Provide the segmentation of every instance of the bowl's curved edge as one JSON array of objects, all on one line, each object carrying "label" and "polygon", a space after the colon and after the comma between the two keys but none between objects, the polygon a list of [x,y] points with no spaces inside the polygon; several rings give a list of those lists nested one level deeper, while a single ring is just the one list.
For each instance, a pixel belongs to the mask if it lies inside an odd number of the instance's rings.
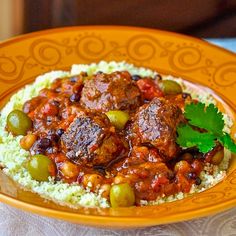
[{"label": "bowl's curved edge", "polygon": [[51,29],[42,30],[35,32],[27,33],[25,34],[12,37],[10,39],[2,40],[0,43],[0,47],[3,46],[22,40],[35,37],[39,35],[46,34],[54,33],[58,32],[84,30],[100,29],[107,30],[115,29],[116,30],[123,30],[125,29],[133,31],[152,32],[157,33],[157,32],[168,35],[172,36],[181,37],[187,39],[193,40],[211,47],[228,53],[234,56],[235,56],[235,53],[231,51],[214,44],[211,43],[203,39],[194,37],[192,36],[186,35],[179,33],[168,31],[158,29],[150,28],[143,27],[131,26],[113,25],[115,26],[107,25],[89,25],[87,26],[76,26],[62,27]]},{"label": "bowl's curved edge", "polygon": [[[28,212],[52,218],[55,218],[59,220],[65,220],[69,222],[79,224],[99,227],[114,228],[139,228],[158,225],[171,223],[175,223],[183,221],[183,217],[181,213],[173,215],[169,218],[170,217],[161,218],[157,220],[151,216],[146,218],[142,217],[125,217],[103,216],[85,215],[81,214],[65,212],[55,210],[33,205],[23,202],[17,200],[11,197],[4,195],[0,193],[0,201],[5,203],[18,209],[27,211]],[[203,217],[215,214],[215,213],[222,212],[226,211],[231,208],[235,205],[236,201],[233,199],[232,201],[225,203],[218,204],[217,206],[208,207],[206,212],[204,208],[196,210],[193,215],[192,212],[185,212],[184,220],[191,220],[197,217]]]},{"label": "bowl's curved edge", "polygon": [[[177,222],[183,220],[183,215],[180,213],[174,215],[169,218],[168,217],[157,219],[153,218],[152,216],[144,218],[145,217],[125,217],[85,215],[81,214],[65,212],[60,211],[46,208],[29,204],[0,193],[0,201],[1,201],[17,208],[22,209],[27,211],[45,216],[66,220],[71,222],[101,227],[124,228],[142,227]],[[4,41],[0,43],[0,48],[6,45],[10,44],[26,39],[36,37],[43,34],[47,34],[65,31],[87,30],[98,29],[108,30],[112,29],[121,30],[125,29],[129,30],[147,32],[157,32],[163,34],[170,35],[196,41],[209,47],[219,50],[232,56],[235,56],[235,54],[227,50],[209,43],[209,42],[199,39],[194,38],[190,36],[187,36],[176,33],[153,29],[142,28],[140,27],[118,26],[80,26],[78,27],[72,27],[58,28],[50,30],[41,31],[20,36]],[[203,208],[194,211],[194,215],[192,212],[185,212],[184,216],[184,220],[189,220],[197,217],[201,217],[216,213],[222,211],[226,210],[236,205],[236,199],[232,199],[231,201],[223,202],[219,204],[213,206],[207,207],[207,211]],[[124,224],[125,221],[128,224]]]}]

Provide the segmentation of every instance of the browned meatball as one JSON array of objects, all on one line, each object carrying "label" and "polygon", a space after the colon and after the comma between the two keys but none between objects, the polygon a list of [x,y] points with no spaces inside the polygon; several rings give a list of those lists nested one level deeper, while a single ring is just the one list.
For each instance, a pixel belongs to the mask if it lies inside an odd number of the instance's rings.
[{"label": "browned meatball", "polygon": [[155,98],[148,104],[146,104],[141,107],[134,117],[134,121],[131,125],[131,133],[132,145],[136,146],[142,144],[146,144],[151,145],[157,148],[164,156],[168,158],[172,158],[176,155],[178,151],[178,147],[176,143],[176,126],[184,119],[182,113],[181,109],[177,106],[171,103],[163,98]]},{"label": "browned meatball", "polygon": [[80,100],[80,105],[86,108],[93,109],[91,110],[101,111],[105,112],[111,110],[126,110],[130,109],[132,110],[140,106],[141,102],[141,95],[139,90],[134,81],[132,81],[131,76],[128,72],[125,71],[121,72],[115,72],[110,74],[100,73],[93,76],[92,78],[85,81]]},{"label": "browned meatball", "polygon": [[114,127],[110,123],[106,116],[102,114],[96,114],[88,113],[90,114],[80,113],[82,114],[77,116],[63,135],[61,136],[62,148],[67,157],[76,163],[80,163],[89,166],[105,165],[115,159],[123,149],[123,143],[116,134]]}]

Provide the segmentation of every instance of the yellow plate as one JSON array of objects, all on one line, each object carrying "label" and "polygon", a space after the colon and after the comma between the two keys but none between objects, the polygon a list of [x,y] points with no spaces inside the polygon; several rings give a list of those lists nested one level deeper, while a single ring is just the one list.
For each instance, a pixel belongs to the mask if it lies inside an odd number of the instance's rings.
[{"label": "yellow plate", "polygon": [[[235,122],[236,88],[236,58],[235,54],[207,43],[201,40],[173,33],[149,29],[126,27],[116,27],[97,26],[93,27],[74,27],[49,30],[26,35],[4,42],[0,44],[0,107],[4,105],[11,94],[24,85],[33,81],[35,77],[48,71],[62,69],[69,69],[72,64],[98,62],[102,60],[109,61],[113,60],[120,61],[125,60],[138,66],[142,66],[157,70],[162,73],[181,77],[189,81],[209,87],[225,101],[231,107],[227,111]],[[191,219],[223,211],[236,205],[236,158],[233,158],[225,180],[208,190],[181,200],[156,206],[109,209],[93,209],[83,208],[75,210],[59,206],[51,202],[46,202],[35,194],[22,190],[0,171],[0,200],[15,207],[43,215],[83,224],[104,227],[142,227]],[[232,131],[236,131],[235,125]]]}]

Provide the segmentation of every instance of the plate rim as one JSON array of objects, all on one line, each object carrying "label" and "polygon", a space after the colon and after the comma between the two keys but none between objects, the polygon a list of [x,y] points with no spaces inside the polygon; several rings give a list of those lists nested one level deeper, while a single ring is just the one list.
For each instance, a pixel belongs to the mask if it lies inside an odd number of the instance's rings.
[{"label": "plate rim", "polygon": [[159,29],[152,28],[148,27],[144,27],[116,25],[80,25],[82,26],[77,26],[59,27],[51,29],[40,30],[38,31],[23,34],[11,37],[11,38],[0,41],[0,48],[3,46],[19,41],[29,38],[32,38],[38,35],[46,34],[55,33],[63,31],[70,31],[83,30],[100,29],[108,30],[112,29],[121,30],[123,29],[135,31],[141,31],[154,32],[152,33],[158,32],[162,34],[179,37],[196,41],[218,49],[231,54],[234,57],[236,53],[233,52],[229,50],[214,44],[201,38],[196,37],[179,33],[176,32]]},{"label": "plate rim", "polygon": [[[59,210],[48,208],[41,206],[35,205],[22,201],[16,199],[7,195],[0,193],[0,203],[3,199],[4,202],[1,202],[7,204],[18,209],[23,210],[35,214],[60,220],[64,220],[69,222],[82,224],[90,226],[102,227],[115,228],[139,228],[144,227],[164,224],[175,223],[194,219],[213,215],[218,212],[224,212],[232,208],[232,207],[236,202],[235,198],[226,202],[230,203],[226,205],[224,201],[216,205],[217,209],[214,205],[207,207],[207,214],[204,208],[199,208],[193,212],[197,214],[192,214],[193,211],[188,211],[184,212],[184,220],[182,218],[181,211],[172,215],[175,219],[174,222],[172,217],[169,221],[168,217],[161,218],[155,219],[157,218],[151,216],[147,217],[129,216],[108,216],[98,215],[84,214],[73,212],[66,212]],[[124,224],[124,222],[130,223],[128,225]],[[149,205],[144,207],[150,207]],[[123,207],[118,209],[124,209]],[[109,224],[113,223],[113,225]]]},{"label": "plate rim", "polygon": [[[31,204],[14,198],[6,195],[0,192],[0,202],[6,203],[19,209],[23,209],[27,211],[54,218],[61,219],[69,221],[73,221],[75,223],[83,223],[83,224],[101,227],[109,227],[110,223],[112,223],[112,228],[117,227],[126,227],[130,228],[171,223],[182,221],[181,216],[181,212],[177,214],[175,212],[175,218],[173,221],[173,216],[169,219],[168,217],[160,218],[156,220],[151,216],[147,217],[115,216],[89,215],[73,212],[65,212],[61,210],[52,209],[45,207]],[[113,25],[115,26],[107,25],[91,25],[87,26],[78,26],[62,27],[53,29],[43,30],[31,33],[20,35],[0,42],[0,48],[16,42],[35,37],[40,36],[67,31],[92,30],[117,30],[115,31],[129,30],[137,32],[148,32],[162,34],[176,37],[204,44],[209,47],[211,47],[215,50],[219,50],[230,55],[235,57],[235,53],[228,50],[220,47],[202,39],[173,32],[162,30],[157,29],[140,27],[129,26]],[[207,213],[204,208],[191,211],[184,213],[184,220],[188,220],[209,215],[229,209],[236,205],[236,199],[233,199],[226,202],[222,202],[212,206],[207,206]],[[130,225],[123,225],[126,220]],[[105,221],[109,219],[109,222]]]}]

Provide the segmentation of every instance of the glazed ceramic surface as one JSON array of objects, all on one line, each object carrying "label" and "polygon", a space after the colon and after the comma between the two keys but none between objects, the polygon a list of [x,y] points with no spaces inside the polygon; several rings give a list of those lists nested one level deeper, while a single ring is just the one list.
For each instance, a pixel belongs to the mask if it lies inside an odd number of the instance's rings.
[{"label": "glazed ceramic surface", "polygon": [[[24,85],[32,82],[36,76],[52,70],[69,70],[72,64],[90,63],[105,60],[126,61],[137,66],[142,66],[156,70],[161,73],[181,77],[191,82],[211,88],[216,97],[219,96],[218,100],[221,107],[235,122],[236,96],[236,56],[232,53],[207,43],[201,40],[173,33],[141,28],[121,27],[92,26],[90,27],[73,27],[44,31],[26,35],[0,43],[0,107],[4,106],[11,95]],[[233,156],[226,178],[220,183],[208,190],[177,201],[156,206],[107,209],[95,208],[81,208],[76,210],[60,206],[41,198],[37,195],[22,189],[0,171],[0,201],[24,210],[47,216],[82,224],[104,227],[141,227],[186,220],[208,215],[222,211],[236,206],[236,158]],[[231,131],[236,132],[236,124]]]}]

